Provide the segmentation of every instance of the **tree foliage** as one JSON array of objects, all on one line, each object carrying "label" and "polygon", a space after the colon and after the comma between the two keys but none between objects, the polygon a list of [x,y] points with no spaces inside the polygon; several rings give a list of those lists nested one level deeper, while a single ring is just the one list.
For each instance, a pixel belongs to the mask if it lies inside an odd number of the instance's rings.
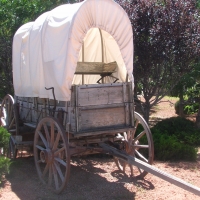
[{"label": "tree foliage", "polygon": [[0,57],[0,86],[1,84],[0,91],[0,100],[7,93],[13,93],[12,76],[12,40],[15,33],[19,27],[25,23],[35,20],[39,15],[54,8],[59,5],[66,3],[74,2],[74,0],[42,0],[44,1],[38,0],[0,0]]},{"label": "tree foliage", "polygon": [[198,61],[200,50],[200,26],[199,22],[200,18],[199,12],[196,8],[196,3],[192,0],[134,0],[130,1],[122,0],[117,0],[127,12],[132,23],[134,39],[134,75],[136,83],[136,86],[140,86],[145,100],[144,105],[144,116],[148,122],[150,108],[160,101],[164,96],[170,92],[184,74],[188,73]]}]

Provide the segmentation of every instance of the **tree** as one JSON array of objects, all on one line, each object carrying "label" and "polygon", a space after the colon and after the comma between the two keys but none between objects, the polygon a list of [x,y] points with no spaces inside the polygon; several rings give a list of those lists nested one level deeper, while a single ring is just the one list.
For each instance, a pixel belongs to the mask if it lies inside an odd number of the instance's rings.
[{"label": "tree", "polygon": [[200,92],[198,86],[199,88],[200,78],[200,63],[196,63],[198,64],[194,65],[192,70],[188,73],[183,76],[179,82],[173,89],[170,93],[171,96],[174,96],[179,97],[178,109],[178,113],[180,116],[184,116],[184,109],[185,105],[193,104],[198,102]]},{"label": "tree", "polygon": [[12,76],[12,39],[15,33],[20,26],[27,22],[35,20],[39,15],[54,8],[55,7],[64,3],[74,2],[74,0],[32,0],[0,0],[0,57],[0,98],[2,98],[7,93],[13,93]]},{"label": "tree", "polygon": [[145,100],[143,104],[142,102],[143,108],[144,116],[147,121],[149,120],[150,109],[160,101],[164,96],[170,92],[179,81],[183,75],[191,71],[195,63],[197,63],[200,51],[200,34],[199,13],[196,7],[195,1],[191,0],[133,0],[129,1],[123,0],[116,0],[127,12],[132,23],[134,39],[134,72],[136,91],[139,85],[141,89]]}]

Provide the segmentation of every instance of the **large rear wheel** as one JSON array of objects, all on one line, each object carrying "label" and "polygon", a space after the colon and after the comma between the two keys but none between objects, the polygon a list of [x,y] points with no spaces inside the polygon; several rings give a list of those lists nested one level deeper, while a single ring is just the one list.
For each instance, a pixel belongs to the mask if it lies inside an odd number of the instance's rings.
[{"label": "large rear wheel", "polygon": [[69,148],[65,131],[63,129],[58,120],[52,117],[44,117],[39,123],[37,127],[35,132],[34,143],[34,155],[36,168],[38,173],[39,177],[43,184],[47,185],[49,189],[53,190],[56,193],[60,193],[65,187],[67,183],[69,178],[70,168],[70,157]]}]

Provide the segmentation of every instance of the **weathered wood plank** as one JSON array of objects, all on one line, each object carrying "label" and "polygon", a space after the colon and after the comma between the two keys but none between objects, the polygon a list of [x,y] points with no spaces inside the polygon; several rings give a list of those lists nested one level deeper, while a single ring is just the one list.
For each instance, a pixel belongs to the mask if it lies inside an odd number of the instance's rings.
[{"label": "weathered wood plank", "polygon": [[96,84],[90,85],[72,86],[71,101],[71,106],[77,106],[98,105],[103,105],[116,103],[129,102],[133,102],[132,94],[131,96],[130,93],[130,88],[132,91],[132,87],[131,83],[113,83],[111,84]]},{"label": "weathered wood plank", "polygon": [[94,109],[88,108],[88,110],[79,108],[77,115],[78,116],[77,120],[78,124],[77,131],[84,131],[97,128],[108,128],[114,126],[118,126],[125,127],[126,125],[126,121],[124,105],[123,107],[105,108],[98,109]]},{"label": "weathered wood plank", "polygon": [[94,130],[92,130],[92,129],[88,131],[77,132],[73,133],[74,138],[78,137],[87,136],[92,136],[104,134],[114,134],[118,133],[123,132],[133,131],[135,129],[132,127],[110,127],[112,128],[107,128],[106,131],[104,127],[104,129],[99,129],[101,128]]},{"label": "weathered wood plank", "polygon": [[117,103],[122,103],[123,101],[122,91],[121,88],[117,88],[113,89],[112,87],[108,87],[104,88],[88,88],[88,90],[77,88],[79,89],[77,103],[78,101],[78,106],[96,105],[108,104]]}]

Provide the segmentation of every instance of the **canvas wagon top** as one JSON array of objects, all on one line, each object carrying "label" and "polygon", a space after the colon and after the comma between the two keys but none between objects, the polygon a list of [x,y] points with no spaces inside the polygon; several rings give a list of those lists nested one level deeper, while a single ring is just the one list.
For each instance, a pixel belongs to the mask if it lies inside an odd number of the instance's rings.
[{"label": "canvas wagon top", "polygon": [[[15,95],[25,97],[36,97],[53,99],[52,92],[45,90],[45,87],[54,87],[55,95],[57,100],[64,101],[70,100],[71,90],[71,84],[82,84],[81,74],[87,68],[87,64],[96,69],[96,73],[90,69],[84,79],[84,84],[95,84],[99,79],[103,73],[112,73],[113,76],[119,78],[118,82],[125,82],[127,73],[130,81],[133,83],[133,78],[132,74],[133,68],[133,42],[132,27],[126,12],[115,2],[111,0],[87,0],[80,3],[62,5],[54,9],[39,16],[34,22],[30,22],[19,28],[14,37],[13,42],[13,75]],[[114,77],[106,77],[104,83],[109,83],[114,81]],[[111,65],[116,62],[115,66]]]}]

